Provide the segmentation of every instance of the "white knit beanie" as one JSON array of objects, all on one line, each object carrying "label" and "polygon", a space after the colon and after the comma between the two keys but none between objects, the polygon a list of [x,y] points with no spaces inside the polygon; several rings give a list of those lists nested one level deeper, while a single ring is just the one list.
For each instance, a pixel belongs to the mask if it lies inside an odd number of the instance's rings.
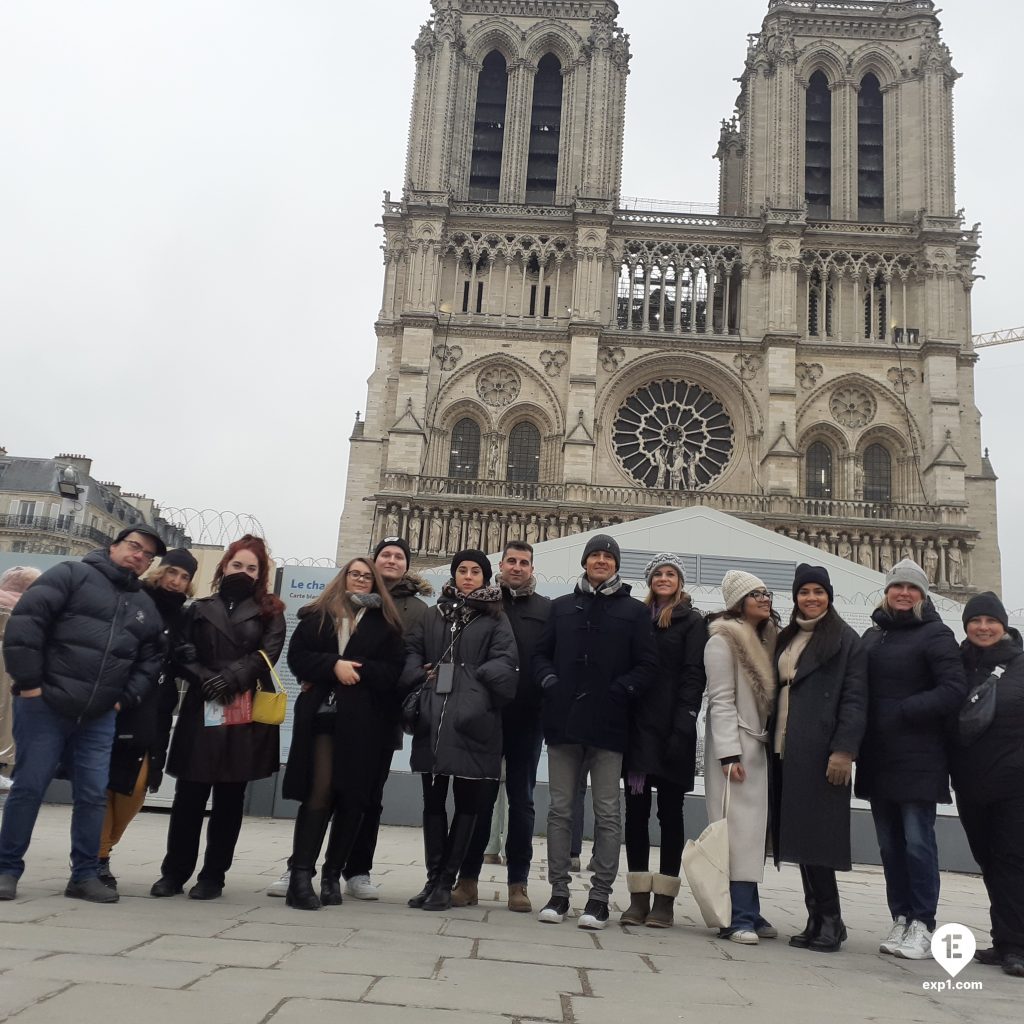
[{"label": "white knit beanie", "polygon": [[727,610],[736,608],[748,594],[755,590],[768,589],[762,580],[748,572],[736,570],[729,570],[723,578],[721,587],[724,604]]}]

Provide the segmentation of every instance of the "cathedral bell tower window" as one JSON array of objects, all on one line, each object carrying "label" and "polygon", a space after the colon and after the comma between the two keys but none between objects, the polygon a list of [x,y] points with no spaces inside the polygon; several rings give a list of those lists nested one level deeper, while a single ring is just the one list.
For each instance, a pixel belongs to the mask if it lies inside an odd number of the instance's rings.
[{"label": "cathedral bell tower window", "polygon": [[504,57],[499,51],[493,51],[485,57],[478,81],[469,187],[469,200],[494,202],[498,200],[502,162],[508,85],[507,65]]},{"label": "cathedral bell tower window", "polygon": [[858,219],[862,221],[881,222],[884,218],[884,164],[883,141],[883,98],[877,76],[868,73],[861,81],[857,102],[858,110]]},{"label": "cathedral bell tower window", "polygon": [[540,432],[532,422],[524,421],[516,425],[509,433],[507,467],[507,479],[512,482],[537,482],[539,478],[540,452]]},{"label": "cathedral bell tower window", "polygon": [[865,450],[863,458],[864,482],[864,500],[870,502],[887,503],[891,501],[892,494],[891,477],[891,456],[887,448],[880,444],[872,444]]},{"label": "cathedral bell tower window", "polygon": [[553,54],[547,54],[540,60],[534,82],[533,102],[532,106],[526,186],[526,203],[554,203],[557,184],[562,102],[562,79],[561,64]]},{"label": "cathedral bell tower window", "polygon": [[833,497],[833,462],[831,450],[821,441],[812,443],[807,451],[805,465],[805,491],[807,498],[826,499]]},{"label": "cathedral bell tower window", "polygon": [[806,95],[805,132],[805,198],[807,205],[807,217],[814,219],[829,219],[831,215],[831,159],[832,143],[831,120],[831,95],[825,74],[819,70],[811,76]]},{"label": "cathedral bell tower window", "polygon": [[452,430],[448,471],[449,478],[458,479],[473,479],[479,477],[480,445],[480,429],[475,421],[467,417],[458,421]]}]

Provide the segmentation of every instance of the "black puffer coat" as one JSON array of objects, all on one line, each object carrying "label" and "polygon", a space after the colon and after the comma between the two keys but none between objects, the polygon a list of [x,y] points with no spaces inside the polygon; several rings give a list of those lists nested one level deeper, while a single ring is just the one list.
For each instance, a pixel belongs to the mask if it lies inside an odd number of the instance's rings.
[{"label": "black puffer coat", "polygon": [[891,615],[879,608],[871,614],[875,624],[862,638],[867,654],[868,704],[867,727],[857,764],[855,795],[865,799],[877,798],[899,802],[951,803],[945,737],[947,719],[960,709],[968,690],[957,643],[951,630],[943,622],[929,599],[925,601],[922,621],[909,613]]},{"label": "black puffer coat", "polygon": [[286,628],[283,613],[263,618],[258,603],[250,597],[229,608],[219,595],[195,601],[189,609],[186,637],[195,646],[199,661],[181,666],[182,675],[189,680],[171,745],[167,771],[182,780],[208,783],[249,781],[270,776],[280,768],[279,727],[255,723],[210,727],[204,724],[204,702],[201,690],[203,682],[221,673],[234,694],[255,690],[259,679],[267,686],[272,685],[270,672],[259,650],[263,650],[275,665],[283,649]]},{"label": "black puffer coat", "polygon": [[978,685],[999,665],[1006,665],[1005,671],[996,684],[995,718],[990,728],[969,747],[961,747],[955,738],[955,726],[951,728],[950,761],[952,781],[959,802],[986,804],[1024,795],[1024,654],[1018,633],[1014,630],[997,644],[987,649],[978,648],[966,640],[960,647],[970,689]]},{"label": "black puffer coat", "polygon": [[156,789],[162,780],[175,707],[178,700],[176,650],[181,641],[184,628],[186,595],[169,592],[159,587],[153,588],[144,584],[144,590],[149,594],[160,614],[163,627],[163,646],[164,654],[155,684],[137,707],[121,710],[116,719],[114,744],[112,749],[108,788],[114,792],[129,795],[133,792],[144,757],[149,757],[147,788]]},{"label": "black puffer coat", "polygon": [[653,625],[658,654],[658,671],[654,682],[630,707],[628,744],[623,763],[624,771],[647,774],[683,786],[686,792],[692,790],[694,784],[697,737],[697,722],[706,685],[704,650],[708,636],[705,620],[686,597],[673,611],[668,628]]},{"label": "black puffer coat", "polygon": [[[420,703],[421,711],[412,744],[411,771],[478,779],[499,779],[503,744],[501,709],[515,697],[518,678],[516,642],[504,612],[496,616],[480,610],[460,631],[449,659],[455,667],[451,694],[437,694],[432,686],[424,686]],[[439,665],[451,642],[450,622],[436,605],[406,638],[407,657],[400,685],[405,693],[424,680],[423,664]]]},{"label": "black puffer coat", "polygon": [[[783,759],[772,757],[772,826],[775,863],[785,862],[850,870],[850,786],[831,785],[825,776],[830,755],[839,751],[858,757],[866,724],[867,706],[866,650],[855,630],[834,613],[818,623],[799,660],[796,675],[789,687],[789,703]],[[786,629],[775,652],[775,666],[788,643],[790,630]],[[769,736],[774,735],[774,723],[769,725]]]},{"label": "black puffer coat", "polygon": [[420,622],[426,614],[430,607],[424,599],[435,593],[430,583],[414,572],[408,572],[390,588],[389,592],[400,616],[405,634],[410,632],[413,626]]},{"label": "black puffer coat", "polygon": [[[332,619],[325,620],[311,609],[303,608],[289,644],[288,663],[297,680],[313,687],[298,696],[294,710],[292,742],[283,782],[283,794],[287,799],[307,800],[313,780],[314,717],[329,694],[335,693],[333,786],[349,807],[370,807],[378,785],[380,750],[389,746],[399,707],[397,683],[405,662],[402,638],[377,608],[367,608],[347,643],[343,655],[338,654],[338,630]],[[360,662],[360,682],[348,686],[339,684],[334,671],[336,663],[341,659]]]},{"label": "black puffer coat", "polygon": [[120,701],[123,708],[137,705],[153,685],[162,656],[161,621],[154,605],[132,572],[114,565],[105,549],[89,553],[79,562],[63,562],[42,574],[28,589],[12,611],[3,641],[7,671],[15,681],[15,691],[42,688],[42,695],[48,706],[61,716],[74,719],[94,719],[104,714]]},{"label": "black puffer coat", "polygon": [[533,673],[544,690],[543,724],[547,744],[583,744],[622,753],[627,745],[629,701],[640,696],[656,678],[658,659],[648,608],[630,596],[630,587],[624,583],[613,593],[596,595],[583,592],[578,584],[574,593],[553,600],[551,616],[533,661]]}]

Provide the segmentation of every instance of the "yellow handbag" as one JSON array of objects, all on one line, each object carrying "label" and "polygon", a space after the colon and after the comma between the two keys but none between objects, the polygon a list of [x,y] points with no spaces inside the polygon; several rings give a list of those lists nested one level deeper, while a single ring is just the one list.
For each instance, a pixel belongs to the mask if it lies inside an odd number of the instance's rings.
[{"label": "yellow handbag", "polygon": [[[252,722],[279,727],[284,721],[287,707],[287,695],[271,661],[264,651],[260,649],[259,654],[264,658],[270,671],[273,682],[270,689],[264,689],[262,681],[258,680],[252,706]],[[272,687],[276,683],[276,690]]]}]

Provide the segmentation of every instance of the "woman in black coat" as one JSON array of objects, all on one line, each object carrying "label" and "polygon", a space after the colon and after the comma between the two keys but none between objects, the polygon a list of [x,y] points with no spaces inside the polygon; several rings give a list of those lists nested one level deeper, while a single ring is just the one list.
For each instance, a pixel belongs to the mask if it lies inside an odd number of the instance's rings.
[{"label": "woman in black coat", "polygon": [[196,867],[206,802],[213,795],[203,867],[188,896],[201,901],[220,897],[242,823],[246,785],[252,780],[268,777],[279,769],[279,727],[251,721],[251,701],[258,685],[273,689],[271,668],[283,650],[286,629],[282,602],[268,590],[272,563],[264,540],[248,534],[228,547],[214,575],[215,593],[190,605],[185,636],[195,649],[195,661],[180,665],[182,675],[189,682],[171,744],[167,770],[177,781],[161,875],[150,891],[154,898],[179,894]]},{"label": "woman in black coat", "polygon": [[164,555],[157,570],[143,581],[143,588],[157,607],[163,626],[164,656],[155,684],[137,707],[121,710],[116,718],[114,743],[112,747],[106,811],[101,838],[98,876],[109,888],[116,889],[116,879],[110,871],[110,859],[113,848],[143,805],[147,792],[157,792],[162,781],[174,711],[178,701],[177,664],[186,652],[182,645],[185,617],[185,603],[192,594],[192,582],[199,563],[186,549],[173,549]]},{"label": "woman in black coat", "polygon": [[[625,831],[630,907],[619,917],[622,924],[668,927],[673,924],[673,906],[681,884],[679,876],[684,839],[683,810],[685,794],[693,789],[696,763],[697,721],[706,684],[703,654],[708,632],[702,615],[693,609],[691,598],[685,591],[684,567],[678,555],[662,552],[646,565],[645,576],[649,589],[645,602],[650,609],[658,652],[658,672],[654,683],[629,705],[629,738],[623,761],[625,788]],[[657,790],[657,811],[661,834],[659,873],[649,873],[650,840],[649,825],[653,789]]]},{"label": "woman in black coat", "polygon": [[864,649],[856,632],[838,616],[833,604],[833,588],[826,568],[802,564],[797,567],[792,590],[795,604],[789,625],[781,632],[774,655],[778,684],[773,724],[769,726],[773,749],[771,785],[773,845],[776,866],[782,861],[799,864],[808,916],[806,929],[790,938],[790,946],[824,952],[838,951],[845,936],[835,871],[850,871],[850,808],[852,764],[859,751],[866,723],[867,689]]},{"label": "woman in black coat", "polygon": [[950,803],[945,736],[947,719],[959,709],[966,695],[966,681],[956,640],[928,598],[928,580],[923,568],[905,558],[888,573],[883,600],[871,615],[875,625],[862,637],[867,650],[868,722],[857,763],[855,795],[870,801],[886,882],[887,900],[894,923],[878,951],[908,959],[929,959],[940,885],[937,845],[934,828],[937,803]]},{"label": "woman in black coat", "polygon": [[[404,664],[401,618],[370,561],[359,558],[349,561],[314,602],[302,609],[289,645],[288,664],[303,688],[294,711],[292,743],[283,782],[283,796],[301,802],[295,825],[287,905],[310,911],[342,903],[340,877],[366,812],[374,805],[379,776],[380,750],[390,743],[398,712],[397,683]],[[312,885],[316,862],[333,814],[332,836],[323,868],[319,900]]]},{"label": "woman in black coat", "polygon": [[[423,824],[427,879],[424,889],[409,901],[410,907],[440,911],[450,908],[452,887],[472,836],[486,780],[500,779],[502,748],[501,708],[515,698],[518,678],[516,641],[502,607],[501,588],[490,585],[492,570],[487,555],[476,549],[459,552],[451,562],[452,579],[445,585],[438,603],[408,635],[406,662],[400,685],[407,693],[421,685],[418,718],[413,736],[411,768],[422,775],[424,801]],[[456,810],[449,830],[446,807],[450,779]]]},{"label": "woman in black coat", "polygon": [[1024,651],[1018,631],[1009,627],[1006,610],[995,593],[987,592],[972,597],[962,615],[967,637],[960,650],[971,691],[1001,669],[995,688],[995,708],[991,724],[977,737],[954,727],[949,763],[960,819],[989,894],[992,948],[976,952],[976,960],[991,965],[1001,965],[1006,974],[1024,978]]}]

